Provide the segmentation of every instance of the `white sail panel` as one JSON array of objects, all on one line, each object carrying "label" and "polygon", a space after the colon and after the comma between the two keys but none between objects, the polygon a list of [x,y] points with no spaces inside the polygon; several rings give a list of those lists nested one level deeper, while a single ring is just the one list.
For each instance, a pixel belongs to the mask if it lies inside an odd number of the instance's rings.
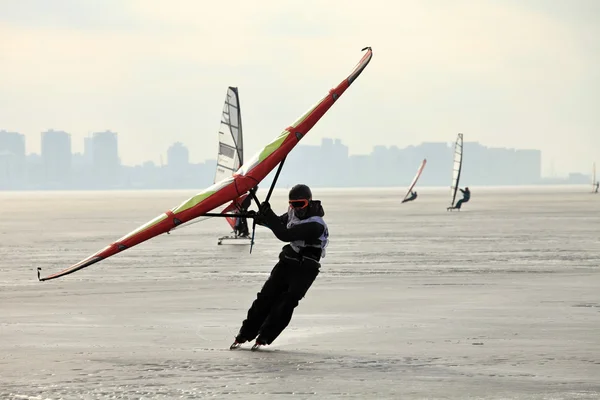
[{"label": "white sail panel", "polygon": [[242,127],[240,106],[238,90],[236,87],[229,87],[227,93],[223,109],[219,133],[219,143],[216,172],[214,183],[218,182],[230,176],[239,169],[243,162],[243,150]]},{"label": "white sail panel", "polygon": [[428,160],[424,159],[421,164],[412,182],[403,200],[403,201],[407,199],[410,195],[419,178],[420,177],[425,166],[427,161]]},{"label": "white sail panel", "polygon": [[459,184],[462,167],[463,147],[463,134],[459,132],[457,139],[455,143],[454,150],[453,173],[451,189],[451,207],[454,207],[457,192],[459,188]]}]

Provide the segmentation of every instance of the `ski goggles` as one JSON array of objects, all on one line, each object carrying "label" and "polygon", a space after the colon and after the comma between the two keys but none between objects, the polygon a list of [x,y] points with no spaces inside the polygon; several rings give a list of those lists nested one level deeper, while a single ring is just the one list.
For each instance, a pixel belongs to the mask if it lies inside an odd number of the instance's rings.
[{"label": "ski goggles", "polygon": [[289,200],[289,204],[291,208],[298,209],[303,209],[309,206],[309,200],[305,199],[295,199],[293,200]]}]

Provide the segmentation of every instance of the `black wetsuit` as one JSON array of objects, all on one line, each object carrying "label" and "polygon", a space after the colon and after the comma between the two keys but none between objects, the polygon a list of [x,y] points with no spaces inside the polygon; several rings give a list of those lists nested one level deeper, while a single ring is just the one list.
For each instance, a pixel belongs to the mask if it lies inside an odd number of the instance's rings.
[{"label": "black wetsuit", "polygon": [[466,191],[461,189],[460,190],[463,194],[463,198],[459,200],[456,204],[454,208],[460,210],[463,203],[465,203],[469,201],[470,199],[470,192],[471,191],[467,190]]},{"label": "black wetsuit", "polygon": [[[249,236],[249,230],[247,220],[247,218],[243,217],[239,217],[236,227],[238,236]],[[243,201],[240,205],[239,209],[240,213],[246,213],[251,204],[252,198],[249,194]]]},{"label": "black wetsuit", "polygon": [[[239,344],[257,338],[257,343],[270,345],[287,326],[291,319],[294,310],[306,293],[319,273],[322,249],[318,247],[302,247],[298,253],[288,244],[282,248],[278,262],[271,271],[270,275],[248,311],[247,317],[243,322],[236,340]],[[288,214],[277,217],[269,208],[259,223],[269,227],[278,239],[285,242],[303,240],[307,243],[317,244],[326,230],[325,226],[318,222],[306,222],[287,229]],[[319,202],[312,213],[307,216],[323,216],[324,212]]]},{"label": "black wetsuit", "polygon": [[598,193],[599,187],[600,185],[597,181],[595,188],[595,193]]},{"label": "black wetsuit", "polygon": [[415,200],[417,198],[417,194],[416,192],[412,192],[410,197],[409,197],[402,201],[402,203]]}]

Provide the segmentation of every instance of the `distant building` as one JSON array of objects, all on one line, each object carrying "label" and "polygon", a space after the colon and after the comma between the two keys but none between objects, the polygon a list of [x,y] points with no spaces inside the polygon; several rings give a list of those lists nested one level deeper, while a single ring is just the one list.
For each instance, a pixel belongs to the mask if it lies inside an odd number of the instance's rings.
[{"label": "distant building", "polygon": [[45,178],[45,172],[44,167],[43,160],[40,154],[33,153],[26,156],[26,163],[27,187],[37,189],[44,188]]},{"label": "distant building", "polygon": [[[346,172],[348,165],[349,150],[347,146],[343,144],[340,139],[331,139],[323,138],[321,146],[322,150],[322,154],[321,154],[323,167],[321,172],[324,178],[331,183],[331,187],[345,186],[351,179]],[[327,168],[327,165],[336,166],[332,167]]]},{"label": "distant building", "polygon": [[71,144],[71,135],[63,131],[55,131],[51,129],[41,133],[41,154],[44,171],[44,181],[43,186],[49,188],[65,188],[70,184],[72,163]]},{"label": "distant building", "polygon": [[2,129],[0,132],[0,188],[9,189],[18,189],[26,186],[26,166],[25,143],[25,136],[15,132],[8,132]]},{"label": "distant building", "polygon": [[187,147],[180,142],[176,142],[168,148],[167,153],[167,166],[171,169],[177,171],[182,171],[189,167],[189,152]]},{"label": "distant building", "polygon": [[121,169],[120,159],[118,153],[118,137],[117,133],[108,131],[98,132],[93,133],[92,140],[87,142],[87,149],[84,141],[85,151],[91,151],[92,171],[92,178],[97,186],[103,188],[116,188],[122,184]]},{"label": "distant building", "polygon": [[25,135],[15,132],[9,132],[4,130],[0,130],[0,151],[10,152],[16,156],[21,157],[25,157]]},{"label": "distant building", "polygon": [[83,158],[82,162],[90,166],[93,165],[93,137],[89,137],[84,138],[84,147]]},{"label": "distant building", "polygon": [[192,186],[192,188],[194,183],[198,182],[198,177],[193,174],[189,161],[189,150],[180,142],[176,142],[167,149],[167,164],[165,168],[162,168],[162,155],[161,158],[161,172],[160,176],[161,180],[161,186],[167,188],[184,188]]}]

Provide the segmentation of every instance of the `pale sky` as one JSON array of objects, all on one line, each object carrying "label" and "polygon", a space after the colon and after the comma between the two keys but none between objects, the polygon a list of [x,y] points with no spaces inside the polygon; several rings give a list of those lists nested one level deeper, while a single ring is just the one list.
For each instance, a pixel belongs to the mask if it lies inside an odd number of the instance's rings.
[{"label": "pale sky", "polygon": [[39,152],[40,132],[51,128],[72,133],[73,151],[83,151],[83,138],[90,132],[107,130],[118,131],[121,161],[131,165],[150,159],[157,162],[173,142],[180,141],[189,147],[192,162],[216,157],[218,124],[227,86],[239,86],[247,157],[266,144],[347,75],[362,55],[361,48],[371,45],[374,55],[370,66],[301,143],[318,145],[323,137],[341,138],[353,154],[369,153],[375,144],[406,146],[428,141],[453,142],[458,132],[464,132],[465,141],[477,141],[488,146],[542,149],[545,175],[553,162],[557,174],[578,171],[589,173],[593,161],[600,161],[600,0],[370,0],[364,3],[353,0],[229,0],[225,1],[181,0],[0,0],[0,128],[26,134],[28,152]]}]

